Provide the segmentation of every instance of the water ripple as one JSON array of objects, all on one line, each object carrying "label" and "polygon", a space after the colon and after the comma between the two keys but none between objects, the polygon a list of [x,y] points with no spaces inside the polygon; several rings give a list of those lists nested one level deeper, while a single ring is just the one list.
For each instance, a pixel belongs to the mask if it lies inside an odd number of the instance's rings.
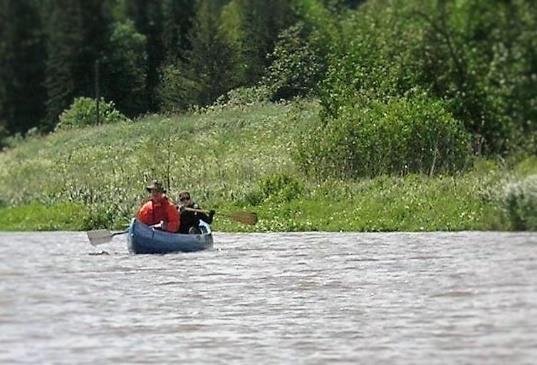
[{"label": "water ripple", "polygon": [[211,251],[187,254],[129,256],[122,237],[98,248],[90,246],[83,233],[52,232],[48,233],[0,233],[0,364],[96,364],[134,363],[153,364],[176,363],[233,364],[329,363],[496,364],[532,364],[537,356],[537,236],[531,233],[477,232],[437,233],[355,233],[215,234],[216,248]]}]

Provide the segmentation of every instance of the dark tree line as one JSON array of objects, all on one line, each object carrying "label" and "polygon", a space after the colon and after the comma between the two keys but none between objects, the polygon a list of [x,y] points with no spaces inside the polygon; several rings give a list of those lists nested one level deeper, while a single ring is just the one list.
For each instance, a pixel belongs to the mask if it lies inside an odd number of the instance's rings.
[{"label": "dark tree line", "polygon": [[130,117],[164,108],[175,109],[211,103],[219,96],[237,86],[251,86],[261,81],[271,61],[269,55],[273,50],[280,33],[298,20],[298,9],[302,3],[318,3],[329,8],[356,7],[356,1],[329,0],[323,1],[279,0],[272,1],[254,0],[0,0],[0,131],[5,130],[10,134],[25,133],[33,128],[43,131],[51,131],[57,123],[59,114],[68,107],[76,97],[95,97],[96,85],[104,99],[114,101],[119,110]]},{"label": "dark tree line", "polygon": [[[468,134],[476,154],[509,154],[525,144],[528,151],[535,152],[537,124],[537,4],[531,0],[492,1],[480,0],[192,0],[0,0],[0,142],[6,134],[25,133],[34,128],[45,132],[55,129],[60,114],[78,97],[95,98],[97,86],[101,97],[114,103],[118,110],[130,118],[148,112],[184,110],[194,106],[211,104],[223,95],[240,100],[250,97],[274,100],[313,95],[321,100],[323,123],[317,133],[327,137],[326,126],[334,127],[334,149],[343,153],[338,162],[357,151],[355,144],[349,144],[349,152],[339,147],[339,136],[357,135],[365,130],[361,120],[373,106],[387,111],[378,115],[393,114],[393,120],[430,121],[429,115],[442,115],[447,126],[453,118]],[[437,156],[436,141],[427,153]],[[430,127],[432,136],[438,127],[433,123]],[[424,111],[429,104],[432,113]],[[313,140],[313,146],[323,145]]]}]

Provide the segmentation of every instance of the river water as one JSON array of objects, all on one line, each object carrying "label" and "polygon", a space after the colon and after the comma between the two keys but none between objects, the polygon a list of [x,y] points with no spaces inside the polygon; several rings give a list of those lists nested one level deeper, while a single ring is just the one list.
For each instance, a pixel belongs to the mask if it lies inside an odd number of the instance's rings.
[{"label": "river water", "polygon": [[333,364],[535,364],[537,360],[537,233],[464,232],[458,233],[378,233],[215,234],[215,249],[201,253],[133,256],[128,254],[124,236],[97,248],[90,245],[84,233],[53,232],[47,233],[0,233],[0,364],[9,364]]}]

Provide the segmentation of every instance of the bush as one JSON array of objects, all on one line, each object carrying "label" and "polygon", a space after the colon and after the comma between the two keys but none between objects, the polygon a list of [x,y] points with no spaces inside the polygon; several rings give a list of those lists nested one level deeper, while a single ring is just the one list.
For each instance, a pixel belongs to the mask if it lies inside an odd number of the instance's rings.
[{"label": "bush", "polygon": [[246,203],[255,206],[265,201],[270,200],[276,202],[288,202],[299,197],[304,191],[304,185],[296,179],[286,174],[273,174],[265,177],[258,182],[256,190],[249,193],[244,199]]},{"label": "bush", "polygon": [[328,118],[323,121],[302,140],[298,144],[294,159],[306,174],[320,178],[329,177],[350,177],[375,176],[383,174],[425,173],[430,174],[459,171],[464,168],[470,155],[469,146],[469,136],[462,127],[444,108],[441,102],[435,101],[423,96],[408,99],[402,98],[394,98],[385,103],[377,101],[366,101],[343,109],[337,118]]},{"label": "bush", "polygon": [[56,128],[59,129],[77,127],[81,127],[100,124],[107,124],[116,123],[122,121],[128,121],[129,119],[117,110],[116,111],[113,101],[106,102],[101,98],[99,105],[99,119],[97,122],[97,108],[95,100],[87,97],[81,97],[75,99],[71,106],[62,113],[59,117],[60,121]]},{"label": "bush", "polygon": [[532,175],[519,182],[509,184],[505,187],[503,205],[507,216],[513,229],[518,230],[537,230],[537,175]]}]

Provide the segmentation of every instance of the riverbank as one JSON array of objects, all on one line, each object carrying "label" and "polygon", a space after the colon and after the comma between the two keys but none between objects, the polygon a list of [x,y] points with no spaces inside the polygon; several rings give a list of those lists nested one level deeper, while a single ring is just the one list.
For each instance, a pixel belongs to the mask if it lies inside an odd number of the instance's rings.
[{"label": "riverbank", "polygon": [[150,115],[134,122],[60,131],[45,137],[32,137],[18,142],[9,150],[0,154],[0,230],[83,230],[106,227],[121,228],[126,225],[145,196],[144,185],[155,177],[170,185],[169,194],[174,199],[180,190],[189,190],[203,207],[221,212],[253,211],[258,213],[259,221],[256,226],[246,226],[217,216],[214,226],[215,231],[375,231],[502,230],[520,229],[510,216],[505,197],[508,186],[537,173],[537,159],[529,158],[505,161],[476,160],[471,168],[457,175],[429,177],[425,175],[383,176],[369,179],[315,181],[301,174],[293,162],[294,144],[318,116],[319,106],[314,102],[280,104],[265,103],[246,106],[215,107],[203,112],[168,116]]}]

